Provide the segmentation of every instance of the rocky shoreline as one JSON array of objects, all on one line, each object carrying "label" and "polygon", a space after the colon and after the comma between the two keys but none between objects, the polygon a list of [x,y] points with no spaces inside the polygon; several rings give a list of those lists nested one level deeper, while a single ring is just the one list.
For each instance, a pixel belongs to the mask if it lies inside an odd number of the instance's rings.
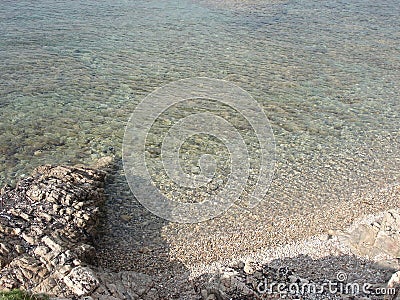
[{"label": "rocky shoreline", "polygon": [[153,287],[153,282],[148,275],[132,272],[113,273],[97,268],[95,262],[96,252],[91,241],[95,233],[99,218],[99,208],[105,200],[104,187],[105,171],[83,167],[51,166],[43,166],[36,169],[32,175],[19,181],[15,188],[6,187],[1,190],[0,201],[0,290],[4,291],[18,288],[37,293],[43,293],[51,296],[74,299],[91,295],[92,299],[159,299]]},{"label": "rocky shoreline", "polygon": [[[399,264],[400,252],[400,211],[393,210],[358,221],[345,232],[334,232],[318,237],[307,244],[294,244],[288,248],[289,255],[281,254],[276,260],[249,259],[216,265],[212,272],[203,271],[191,278],[177,276],[169,281],[171,288],[164,281],[163,286],[152,276],[131,271],[112,272],[97,266],[95,246],[93,240],[99,221],[101,208],[105,200],[104,183],[107,174],[105,168],[112,162],[110,158],[104,158],[95,168],[45,165],[37,168],[32,175],[19,181],[15,188],[5,186],[0,193],[0,291],[18,288],[35,293],[44,293],[58,299],[200,299],[208,300],[218,299],[278,299],[283,296],[288,299],[396,299],[400,282]],[[328,281],[337,284],[371,282],[371,289],[392,289],[390,295],[374,295],[363,292],[356,296],[325,291],[320,294],[262,293],[266,282],[277,282],[302,286],[320,286]],[[341,278],[331,268],[341,264],[349,277]],[[314,248],[320,257],[312,258],[306,250]]]},{"label": "rocky shoreline", "polygon": [[[86,295],[90,293],[98,286],[99,282],[91,269],[86,266],[93,255],[94,249],[90,244],[90,235],[95,227],[99,206],[104,199],[103,184],[105,173],[87,168],[80,168],[43,166],[36,169],[32,176],[19,181],[15,189],[6,188],[2,189],[1,200],[3,207],[0,217],[1,247],[0,263],[1,267],[0,286],[7,289],[20,288],[31,290],[35,293],[45,293],[53,295],[67,296],[71,294]],[[85,281],[84,285],[78,283]]]}]

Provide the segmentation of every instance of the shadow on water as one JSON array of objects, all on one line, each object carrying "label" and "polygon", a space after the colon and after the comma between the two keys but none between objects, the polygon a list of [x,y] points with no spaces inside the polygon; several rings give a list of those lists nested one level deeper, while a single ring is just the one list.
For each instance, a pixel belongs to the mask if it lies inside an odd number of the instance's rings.
[{"label": "shadow on water", "polygon": [[167,225],[167,221],[156,216],[151,213],[137,201],[131,192],[123,172],[122,161],[118,160],[115,169],[108,176],[106,183],[107,200],[102,210],[103,218],[94,242],[98,255],[97,260],[99,266],[115,272],[122,271],[132,271],[146,274],[152,276],[158,286],[158,292],[160,296],[172,299],[180,297],[178,288],[175,283],[175,278],[185,281],[188,277],[188,271],[182,263],[169,259],[169,247],[162,235],[162,228]]}]

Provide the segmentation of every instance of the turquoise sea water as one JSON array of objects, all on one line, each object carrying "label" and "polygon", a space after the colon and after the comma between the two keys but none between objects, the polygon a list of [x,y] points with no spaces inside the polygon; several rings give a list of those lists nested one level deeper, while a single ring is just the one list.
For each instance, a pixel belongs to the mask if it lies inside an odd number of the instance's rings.
[{"label": "turquoise sea water", "polygon": [[295,209],[310,200],[314,206],[346,200],[354,194],[398,184],[400,159],[399,147],[400,93],[400,7],[397,0],[378,1],[344,0],[320,1],[251,1],[247,2],[213,1],[40,1],[0,1],[0,184],[11,183],[30,172],[35,166],[46,163],[89,163],[104,155],[120,155],[124,128],[131,113],[140,100],[156,88],[178,79],[200,76],[230,80],[249,92],[262,105],[274,131],[277,147],[276,179],[271,191],[276,205],[287,202]]},{"label": "turquoise sea water", "polygon": [[231,80],[250,92],[264,107],[278,137],[282,132],[289,138],[304,136],[315,141],[319,139],[328,149],[332,139],[354,146],[352,138],[358,139],[360,143],[373,142],[376,135],[398,141],[399,101],[399,9],[397,1],[381,1],[370,3],[363,1],[312,1],[267,3],[269,1],[239,4],[189,1],[74,1],[66,3],[59,1],[2,1],[0,35],[0,95],[1,129],[0,133],[1,183],[9,181],[25,173],[34,166],[46,162],[72,162],[87,161],[112,147],[118,151],[125,122],[136,103],[154,88],[180,78],[203,76]]}]

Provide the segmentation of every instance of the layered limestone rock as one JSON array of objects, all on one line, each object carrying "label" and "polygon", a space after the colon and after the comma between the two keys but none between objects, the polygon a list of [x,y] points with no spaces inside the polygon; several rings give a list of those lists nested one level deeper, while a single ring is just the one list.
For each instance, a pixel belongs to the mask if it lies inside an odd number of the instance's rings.
[{"label": "layered limestone rock", "polygon": [[104,199],[103,184],[105,175],[102,171],[85,168],[55,166],[43,166],[36,169],[33,175],[20,181],[14,189],[7,187],[2,189],[0,199],[0,289],[4,290],[16,288],[21,288],[38,293],[42,292],[57,296],[80,295],[87,295],[93,292],[99,285],[99,281],[93,271],[87,266],[94,255],[94,248],[90,244],[91,235],[94,231],[98,217],[99,206]]},{"label": "layered limestone rock", "polygon": [[355,226],[346,232],[339,232],[338,234],[344,243],[349,244],[354,254],[367,257],[374,260],[379,261],[384,265],[398,267],[398,260],[400,257],[400,210],[389,210],[381,216],[378,216],[368,222],[364,222]]},{"label": "layered limestone rock", "polygon": [[96,164],[95,168],[58,166],[43,166],[36,169],[33,175],[18,182],[15,188],[6,187],[1,190],[0,197],[0,291],[19,288],[36,293],[43,293],[61,299],[159,299],[152,279],[149,275],[133,272],[111,272],[95,267],[96,250],[91,244],[91,240],[98,224],[99,216],[99,208],[104,200],[104,182],[106,173],[100,170],[108,168],[112,160],[108,158],[104,158]]}]

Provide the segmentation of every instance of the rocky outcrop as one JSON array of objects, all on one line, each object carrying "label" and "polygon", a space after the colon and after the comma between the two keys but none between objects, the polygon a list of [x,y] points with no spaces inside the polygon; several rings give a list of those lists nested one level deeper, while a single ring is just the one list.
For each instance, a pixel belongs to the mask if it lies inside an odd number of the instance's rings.
[{"label": "rocky outcrop", "polygon": [[156,288],[152,277],[146,274],[129,271],[113,272],[101,271],[100,270],[96,273],[100,281],[99,287],[91,294],[91,298],[86,299],[112,300],[127,299],[134,300],[138,299],[149,300],[156,300],[161,299]]},{"label": "rocky outcrop", "polygon": [[7,187],[2,190],[0,197],[0,289],[22,288],[37,293],[46,293],[59,296],[78,295],[87,295],[93,292],[99,285],[99,281],[93,271],[88,266],[94,256],[94,249],[89,242],[97,224],[99,206],[104,199],[103,184],[105,175],[102,171],[86,168],[55,166],[43,166],[36,169],[33,175],[20,181],[14,189]]},{"label": "rocky outcrop", "polygon": [[388,266],[398,267],[398,260],[400,257],[400,212],[397,210],[389,210],[382,215],[374,218],[368,222],[364,222],[355,226],[346,232],[337,232],[342,241],[350,246],[353,253],[360,256],[364,256],[377,261]]},{"label": "rocky outcrop", "polygon": [[33,175],[18,182],[16,188],[4,187],[0,195],[0,291],[19,288],[36,293],[42,293],[64,299],[138,299],[154,300],[159,298],[152,279],[149,275],[129,271],[121,272],[111,272],[95,267],[96,250],[90,243],[99,221],[99,208],[104,200],[104,181],[106,173],[102,171],[107,169],[112,161],[110,158],[103,158],[96,163],[95,168],[58,166],[43,166],[36,169]]}]

